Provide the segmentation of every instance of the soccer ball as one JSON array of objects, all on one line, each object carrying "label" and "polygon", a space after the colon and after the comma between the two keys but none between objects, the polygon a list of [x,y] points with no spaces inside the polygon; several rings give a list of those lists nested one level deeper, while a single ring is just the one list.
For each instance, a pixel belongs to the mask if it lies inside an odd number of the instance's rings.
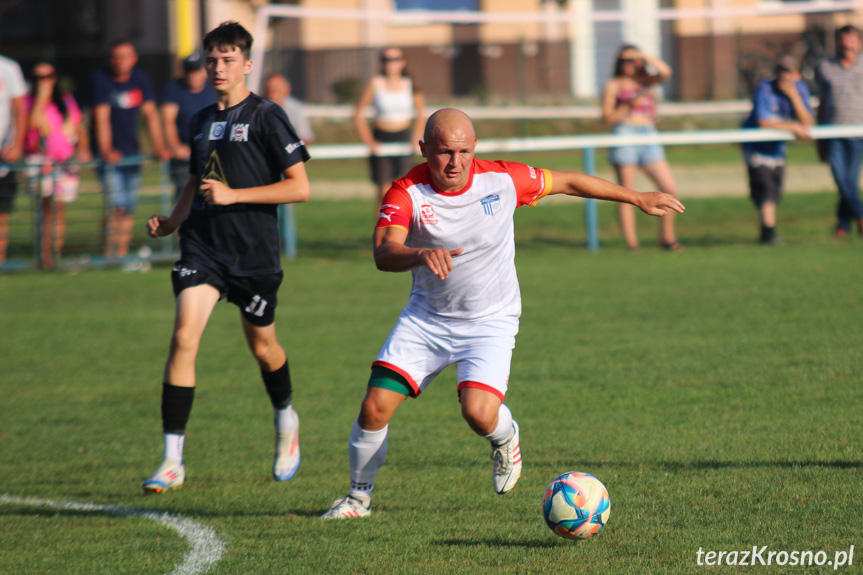
[{"label": "soccer ball", "polygon": [[587,539],[597,534],[607,522],[610,514],[610,500],[605,486],[595,477],[584,472],[570,471],[557,477],[546,487],[542,502],[543,516],[549,528],[560,537],[577,540]]}]

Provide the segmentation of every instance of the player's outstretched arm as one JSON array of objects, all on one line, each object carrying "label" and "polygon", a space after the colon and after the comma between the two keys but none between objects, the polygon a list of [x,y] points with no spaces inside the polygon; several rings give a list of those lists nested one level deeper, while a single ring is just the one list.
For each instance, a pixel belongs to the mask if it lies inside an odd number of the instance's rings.
[{"label": "player's outstretched arm", "polygon": [[310,194],[310,186],[306,172],[304,163],[300,162],[283,171],[284,180],[264,186],[240,189],[232,189],[220,181],[208,179],[203,179],[200,189],[205,201],[212,205],[230,205],[238,203],[273,204],[299,203],[308,201]]},{"label": "player's outstretched arm", "polygon": [[552,186],[548,195],[558,194],[562,193],[567,195],[632,204],[640,209],[645,213],[655,216],[662,216],[666,214],[668,209],[683,213],[685,209],[684,205],[672,195],[659,192],[640,193],[618,185],[600,178],[576,172],[552,171]]},{"label": "player's outstretched arm", "polygon": [[400,227],[392,226],[376,229],[374,233],[374,257],[377,268],[382,271],[400,272],[424,265],[442,280],[447,278],[453,267],[453,262],[452,258],[464,252],[463,247],[452,250],[441,248],[434,249],[426,248],[412,248],[405,245],[407,237],[407,231]]}]

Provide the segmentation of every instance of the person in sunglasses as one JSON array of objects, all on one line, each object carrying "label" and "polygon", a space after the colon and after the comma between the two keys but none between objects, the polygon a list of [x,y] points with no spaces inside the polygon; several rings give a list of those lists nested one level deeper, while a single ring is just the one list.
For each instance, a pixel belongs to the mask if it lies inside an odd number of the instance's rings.
[{"label": "person in sunglasses", "polygon": [[[612,128],[612,132],[621,136],[656,134],[656,105],[652,88],[667,81],[673,75],[670,66],[659,58],[646,54],[633,45],[627,44],[621,47],[615,62],[613,76],[606,84],[602,103],[603,121]],[[616,171],[618,182],[623,187],[634,189],[637,169],[641,167],[663,193],[677,196],[677,186],[664,154],[663,146],[656,144],[614,147],[610,150],[609,161]],[[639,241],[637,236],[635,211],[631,205],[619,204],[618,210],[621,227],[628,249],[634,252],[639,250]],[[661,218],[661,247],[671,251],[678,251],[682,249],[676,238],[673,211]]]},{"label": "person in sunglasses", "polygon": [[26,98],[25,105],[28,118],[25,139],[25,152],[28,163],[35,164],[27,168],[27,182],[32,195],[42,195],[42,239],[40,263],[43,269],[51,269],[59,259],[65,242],[66,222],[66,205],[77,198],[80,179],[78,165],[61,165],[71,159],[85,164],[92,159],[87,131],[84,127],[82,112],[72,94],[59,88],[56,68],[50,62],[39,62],[33,67],[31,90]]},{"label": "person in sunglasses", "polygon": [[[393,47],[384,49],[381,55],[381,73],[373,77],[366,86],[357,104],[354,119],[355,125],[361,139],[371,150],[370,162],[372,178],[378,189],[380,200],[394,181],[405,174],[413,167],[413,155],[385,156],[377,155],[381,143],[397,143],[412,144],[418,152],[417,142],[422,139],[426,118],[425,103],[421,89],[407,71],[407,63],[403,50]],[[370,106],[374,112],[371,129],[366,117],[366,111]]]}]

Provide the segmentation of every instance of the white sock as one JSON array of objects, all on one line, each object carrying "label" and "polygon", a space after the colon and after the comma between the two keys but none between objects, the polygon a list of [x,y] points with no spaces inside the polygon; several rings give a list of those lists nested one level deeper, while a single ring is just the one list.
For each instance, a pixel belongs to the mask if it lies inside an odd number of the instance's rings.
[{"label": "white sock", "polygon": [[498,414],[498,422],[494,431],[485,437],[493,443],[498,445],[503,443],[510,439],[514,433],[513,424],[513,420],[511,412],[505,404],[501,404]]},{"label": "white sock", "polygon": [[185,438],[184,434],[163,433],[165,446],[164,455],[164,459],[171,459],[182,463],[183,459],[184,440]]},{"label": "white sock", "polygon": [[274,409],[274,423],[276,430],[281,432],[295,430],[298,424],[298,417],[291,404],[283,409]]},{"label": "white sock", "polygon": [[349,453],[351,484],[349,495],[360,500],[365,504],[369,504],[377,473],[386,460],[388,426],[376,431],[363,430],[355,420],[349,442]]}]

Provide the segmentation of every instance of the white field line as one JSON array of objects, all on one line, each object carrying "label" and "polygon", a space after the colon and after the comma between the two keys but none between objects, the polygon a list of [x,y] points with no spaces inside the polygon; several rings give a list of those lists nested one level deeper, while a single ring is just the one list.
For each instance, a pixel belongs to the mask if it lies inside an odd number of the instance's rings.
[{"label": "white field line", "polygon": [[182,516],[161,512],[131,509],[97,504],[36,498],[24,498],[8,495],[0,495],[0,503],[99,513],[122,516],[134,516],[148,519],[174,530],[189,541],[192,547],[184,558],[183,562],[176,566],[170,575],[194,575],[203,573],[220,560],[225,550],[225,544],[214,530]]}]

